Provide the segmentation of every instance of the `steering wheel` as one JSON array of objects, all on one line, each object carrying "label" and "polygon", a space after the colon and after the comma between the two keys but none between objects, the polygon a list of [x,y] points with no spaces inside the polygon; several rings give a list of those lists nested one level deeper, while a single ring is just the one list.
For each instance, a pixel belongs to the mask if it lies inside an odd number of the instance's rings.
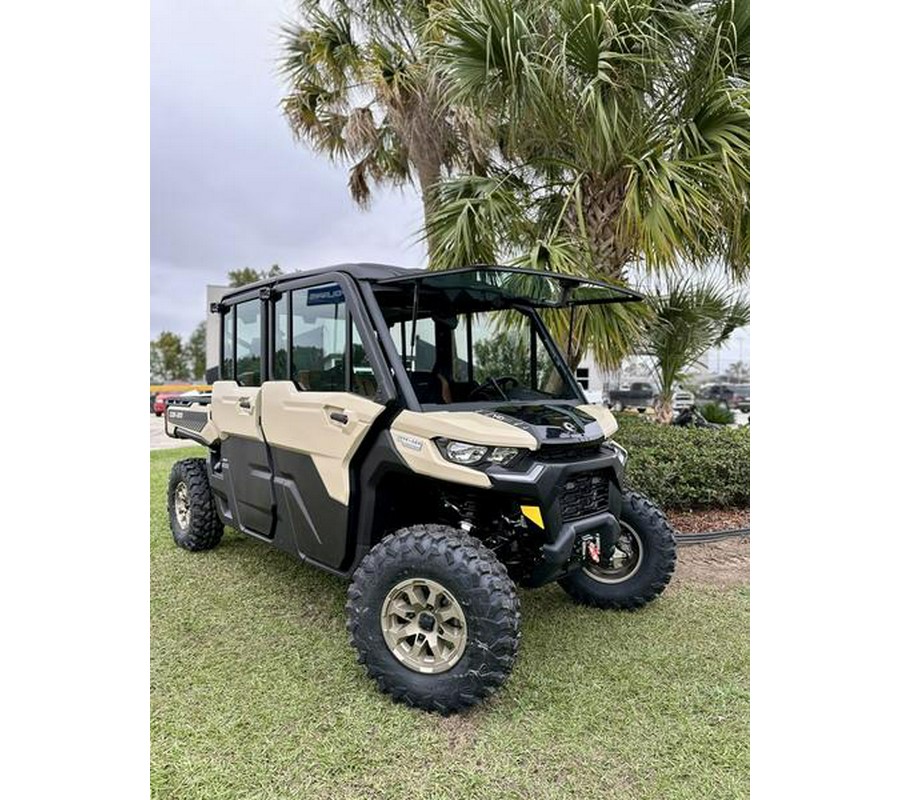
[{"label": "steering wheel", "polygon": [[470,394],[470,399],[491,399],[486,396],[480,398],[476,395],[488,395],[488,390],[492,387],[505,401],[510,399],[502,387],[507,385],[509,390],[513,389],[521,385],[519,380],[513,376],[508,375],[497,378],[490,377],[485,381],[474,389]]}]

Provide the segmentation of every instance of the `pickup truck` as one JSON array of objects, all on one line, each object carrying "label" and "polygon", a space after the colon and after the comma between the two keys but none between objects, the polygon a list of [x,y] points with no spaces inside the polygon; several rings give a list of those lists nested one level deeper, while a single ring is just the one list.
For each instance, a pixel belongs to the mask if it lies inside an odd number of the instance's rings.
[{"label": "pickup truck", "polygon": [[625,408],[637,408],[640,413],[653,406],[656,396],[656,392],[652,384],[644,382],[634,382],[627,388],[609,390],[608,405],[615,410],[621,410]]}]

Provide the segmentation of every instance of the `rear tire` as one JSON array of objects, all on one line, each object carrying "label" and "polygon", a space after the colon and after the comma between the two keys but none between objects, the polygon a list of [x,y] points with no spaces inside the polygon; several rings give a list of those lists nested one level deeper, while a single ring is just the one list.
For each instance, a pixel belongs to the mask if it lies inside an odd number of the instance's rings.
[{"label": "rear tire", "polygon": [[367,554],[354,574],[348,593],[347,609],[349,638],[369,676],[393,699],[415,707],[447,714],[472,706],[495,692],[507,679],[515,662],[520,636],[520,610],[514,584],[496,556],[477,539],[451,527],[433,524],[411,526],[386,537]]},{"label": "rear tire", "polygon": [[669,582],[674,571],[677,556],[675,535],[662,512],[644,496],[636,492],[629,491],[623,494],[621,521],[639,539],[640,557],[634,572],[618,582],[604,582],[592,576],[586,567],[563,578],[559,582],[563,589],[579,603],[603,609],[635,609],[643,606],[660,595]]},{"label": "rear tire", "polygon": [[209,482],[205,459],[193,458],[179,461],[174,464],[170,473],[168,488],[168,509],[170,525],[175,543],[182,548],[192,551],[209,550],[216,546],[222,538],[224,528],[218,516]]}]

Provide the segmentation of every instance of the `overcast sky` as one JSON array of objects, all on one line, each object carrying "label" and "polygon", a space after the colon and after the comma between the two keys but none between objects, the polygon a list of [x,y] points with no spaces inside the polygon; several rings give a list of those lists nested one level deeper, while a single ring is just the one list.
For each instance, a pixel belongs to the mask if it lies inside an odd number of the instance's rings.
[{"label": "overcast sky", "polygon": [[262,269],[276,262],[286,271],[349,261],[372,261],[414,266],[423,265],[424,251],[414,235],[420,224],[420,206],[415,190],[379,192],[369,212],[360,211],[348,198],[346,169],[329,163],[294,141],[278,107],[281,88],[276,72],[279,26],[291,9],[291,3],[268,0],[219,0],[212,4],[195,0],[156,0],[152,5],[151,126],[151,337],[166,329],[186,335],[204,318],[206,283],[227,283],[227,271],[244,265]]},{"label": "overcast sky", "polygon": [[[241,267],[265,268],[277,262],[285,272],[343,262],[367,261],[416,266],[424,264],[424,248],[415,241],[422,210],[415,190],[379,190],[369,211],[363,212],[348,197],[346,167],[332,165],[294,141],[278,107],[282,88],[276,73],[279,25],[293,12],[291,0],[155,0],[151,5],[151,338],[166,329],[186,336],[205,316],[205,285],[227,283],[227,271]],[[749,332],[741,331],[722,355],[722,367],[742,356],[749,362]]]}]

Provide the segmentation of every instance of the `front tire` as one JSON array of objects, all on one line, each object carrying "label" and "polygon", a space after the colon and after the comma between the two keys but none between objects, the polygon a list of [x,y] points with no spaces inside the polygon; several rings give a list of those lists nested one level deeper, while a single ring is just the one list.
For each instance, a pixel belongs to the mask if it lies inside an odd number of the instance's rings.
[{"label": "front tire", "polygon": [[170,473],[168,488],[168,509],[170,525],[175,543],[179,546],[190,551],[200,551],[212,549],[219,543],[223,534],[223,526],[218,516],[209,482],[206,463],[200,457],[178,461],[174,464]]},{"label": "front tire", "polygon": [[519,603],[514,584],[495,555],[476,538],[444,525],[418,525],[399,530],[373,547],[353,575],[346,606],[350,639],[369,676],[376,680],[379,688],[398,702],[447,715],[473,705],[494,693],[507,680],[515,661],[520,635]]},{"label": "front tire", "polygon": [[674,532],[661,511],[643,495],[630,491],[624,493],[620,523],[624,532],[616,551],[622,554],[619,569],[601,569],[587,566],[560,579],[559,583],[565,591],[579,603],[603,609],[635,609],[643,606],[660,595],[671,579],[676,563],[676,542]]}]

